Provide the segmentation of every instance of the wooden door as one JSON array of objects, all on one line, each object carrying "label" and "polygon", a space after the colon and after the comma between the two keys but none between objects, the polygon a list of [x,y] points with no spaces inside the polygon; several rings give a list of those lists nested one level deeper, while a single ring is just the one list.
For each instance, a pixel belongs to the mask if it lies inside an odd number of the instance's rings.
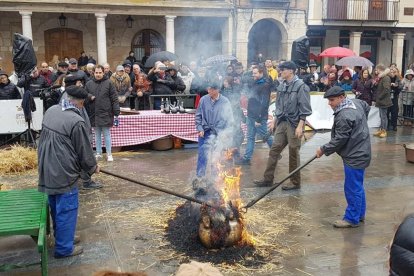
[{"label": "wooden door", "polygon": [[77,30],[68,28],[57,28],[45,31],[45,57],[47,62],[52,61],[54,56],[57,55],[59,60],[63,60],[65,57],[72,58],[72,57],[77,59],[83,49],[83,35],[82,31]]}]

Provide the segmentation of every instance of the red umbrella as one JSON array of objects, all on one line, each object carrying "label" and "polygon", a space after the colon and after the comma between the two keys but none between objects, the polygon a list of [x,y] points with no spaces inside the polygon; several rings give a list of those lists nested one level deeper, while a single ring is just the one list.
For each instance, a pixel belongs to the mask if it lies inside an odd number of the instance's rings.
[{"label": "red umbrella", "polygon": [[324,57],[338,57],[336,58],[342,57],[355,56],[355,53],[351,50],[346,48],[340,47],[332,47],[324,50],[319,56]]}]

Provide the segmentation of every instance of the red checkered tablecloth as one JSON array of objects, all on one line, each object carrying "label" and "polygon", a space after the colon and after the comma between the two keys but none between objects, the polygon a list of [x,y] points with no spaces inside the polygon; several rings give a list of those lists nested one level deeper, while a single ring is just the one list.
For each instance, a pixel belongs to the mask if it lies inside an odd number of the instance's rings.
[{"label": "red checkered tablecloth", "polygon": [[163,137],[171,135],[182,139],[197,142],[198,140],[197,132],[195,126],[195,114],[179,114],[166,114],[162,113],[158,110],[150,110],[146,111],[140,111],[140,114],[136,115],[120,115],[119,118],[120,123],[118,127],[111,127],[111,135],[112,147],[117,147],[141,144],[153,141]]}]

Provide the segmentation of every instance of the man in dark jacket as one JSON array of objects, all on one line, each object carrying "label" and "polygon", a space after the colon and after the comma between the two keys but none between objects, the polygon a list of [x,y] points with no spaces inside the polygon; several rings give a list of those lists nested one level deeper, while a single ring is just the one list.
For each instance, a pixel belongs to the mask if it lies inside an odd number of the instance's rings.
[{"label": "man in dark jacket", "polygon": [[[166,68],[165,64],[158,62],[155,68],[151,69],[147,77],[151,82],[152,80],[153,95],[170,95],[174,94],[173,92],[176,87],[176,85],[174,81],[169,74],[165,73]],[[159,111],[161,104],[161,98],[155,96],[154,101],[154,109]]]},{"label": "man in dark jacket", "polygon": [[[246,121],[247,127],[247,143],[245,153],[243,157],[235,162],[238,165],[250,165],[251,159],[254,151],[256,132],[265,137],[268,131],[267,129],[268,113],[271,89],[271,84],[268,79],[264,75],[264,67],[255,67],[252,71],[254,82],[252,85],[250,94],[248,99],[247,110],[247,117]],[[268,135],[266,141],[269,147],[271,147],[273,142],[273,137]]]},{"label": "man in dark jacket", "polygon": [[169,67],[166,71],[167,75],[168,73],[174,81],[175,85],[172,87],[173,93],[184,93],[185,88],[186,90],[186,84],[185,86],[184,82],[181,77],[177,75],[177,68],[173,66],[174,67]]},{"label": "man in dark jacket", "polygon": [[[63,101],[68,99],[68,94],[66,91],[67,88],[72,90],[71,86],[82,87],[82,81],[79,76],[73,75],[67,75],[64,80],[64,85],[61,89],[63,90],[59,101],[61,105]],[[83,181],[82,189],[86,190],[91,189],[99,189],[103,187],[103,185],[99,183],[92,180],[90,175],[86,172],[82,170],[81,175],[82,183]],[[87,109],[83,107],[79,108],[80,114],[83,119],[84,119],[86,128],[88,132],[90,140],[92,146],[92,130],[90,121],[89,116],[86,110]]]},{"label": "man in dark jacket", "polygon": [[55,240],[55,246],[54,255],[57,259],[81,254],[84,250],[80,247],[74,245],[78,208],[78,183],[82,169],[90,175],[99,172],[99,168],[93,156],[93,151],[89,141],[89,136],[85,122],[80,115],[79,109],[82,108],[87,95],[85,90],[76,86],[72,86],[66,90],[69,96],[69,99],[63,101],[61,105],[55,105],[48,109],[44,116],[42,132],[40,137],[38,151],[38,159],[39,191],[48,194],[49,203],[53,224]]},{"label": "man in dark jacket", "polygon": [[52,86],[53,85],[54,85],[56,81],[60,76],[65,75],[67,74],[68,70],[68,64],[65,62],[59,62],[57,72],[53,73],[51,77]]},{"label": "man in dark jacket", "polygon": [[345,92],[341,87],[336,86],[331,88],[325,93],[324,98],[327,98],[331,107],[334,111],[334,122],[331,135],[331,141],[317,149],[316,155],[318,158],[324,155],[330,155],[335,152],[339,154],[343,160],[345,176],[344,190],[348,206],[347,207],[343,219],[334,222],[333,227],[342,228],[358,227],[360,221],[364,221],[365,217],[366,205],[364,186],[363,187],[365,169],[369,166],[371,158],[371,148],[369,130],[367,122],[370,108],[366,102],[356,99],[351,100],[346,97]]},{"label": "man in dark jacket", "polygon": [[89,58],[83,50],[81,53],[81,55],[78,59],[78,63],[77,63],[79,67],[82,67],[87,65],[88,63]]},{"label": "man in dark jacket", "polygon": [[409,214],[403,221],[398,228],[396,232],[391,246],[390,253],[390,261],[389,259],[390,267],[390,276],[404,276],[413,275],[414,267],[414,214]]},{"label": "man in dark jacket", "polygon": [[22,88],[26,91],[30,91],[32,96],[35,97],[40,97],[40,93],[42,89],[46,88],[49,86],[46,81],[44,77],[40,75],[38,68],[36,67],[31,73],[30,75],[22,75],[19,79],[17,83],[17,86]]},{"label": "man in dark jacket", "polygon": [[[270,127],[275,128],[274,141],[269,153],[269,156],[263,179],[254,181],[257,186],[273,186],[274,173],[281,153],[286,146],[289,145],[289,171],[291,172],[297,168],[300,164],[300,156],[299,152],[301,145],[301,139],[303,135],[306,118],[312,114],[310,102],[309,88],[295,74],[297,67],[292,61],[287,61],[279,65],[280,75],[283,80],[277,88],[277,94],[276,107],[273,125]],[[299,189],[301,184],[300,172],[293,174],[290,183],[283,184],[282,189],[287,190]]]},{"label": "man in dark jacket", "polygon": [[110,80],[104,77],[104,71],[103,66],[97,65],[94,70],[94,78],[87,83],[85,88],[88,93],[88,104],[87,108],[91,123],[91,126],[94,127],[95,132],[96,154],[96,159],[102,158],[102,131],[104,136],[107,158],[110,163],[113,159],[111,152],[111,142],[110,129],[113,125],[114,121],[114,115],[116,120],[120,113],[120,109],[118,99],[114,85]]},{"label": "man in dark jacket", "polygon": [[21,96],[16,86],[12,83],[10,81],[6,72],[2,71],[0,71],[0,100],[2,100],[21,99]]},{"label": "man in dark jacket", "polygon": [[68,74],[76,75],[79,76],[80,80],[81,78],[82,80],[83,85],[85,85],[89,79],[88,78],[85,72],[81,70],[79,70],[78,66],[77,61],[75,58],[71,58],[69,61]]}]

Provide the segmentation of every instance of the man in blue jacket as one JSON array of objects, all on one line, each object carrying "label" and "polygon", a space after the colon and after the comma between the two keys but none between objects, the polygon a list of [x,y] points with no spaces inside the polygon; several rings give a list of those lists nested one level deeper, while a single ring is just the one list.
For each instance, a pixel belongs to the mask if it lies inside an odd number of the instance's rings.
[{"label": "man in blue jacket", "polygon": [[318,158],[324,155],[330,155],[335,152],[343,159],[345,178],[344,188],[346,200],[348,205],[345,212],[343,219],[334,222],[333,227],[342,228],[358,227],[360,222],[364,221],[365,217],[366,205],[364,186],[364,179],[365,169],[369,166],[371,158],[371,148],[368,124],[367,120],[370,108],[366,102],[356,99],[351,100],[346,97],[345,92],[342,88],[337,86],[331,88],[325,93],[324,97],[328,99],[329,104],[334,111],[334,122],[331,135],[331,139],[328,143],[317,149],[316,155]]},{"label": "man in blue jacket", "polygon": [[193,189],[197,190],[201,184],[206,181],[205,177],[206,173],[207,164],[212,158],[211,154],[215,147],[219,136],[227,130],[230,135],[234,120],[233,117],[232,108],[229,100],[220,94],[220,82],[212,81],[208,86],[208,95],[203,96],[200,101],[195,117],[195,123],[199,138],[198,139],[198,152],[197,167],[196,171],[197,177],[193,182]]}]

